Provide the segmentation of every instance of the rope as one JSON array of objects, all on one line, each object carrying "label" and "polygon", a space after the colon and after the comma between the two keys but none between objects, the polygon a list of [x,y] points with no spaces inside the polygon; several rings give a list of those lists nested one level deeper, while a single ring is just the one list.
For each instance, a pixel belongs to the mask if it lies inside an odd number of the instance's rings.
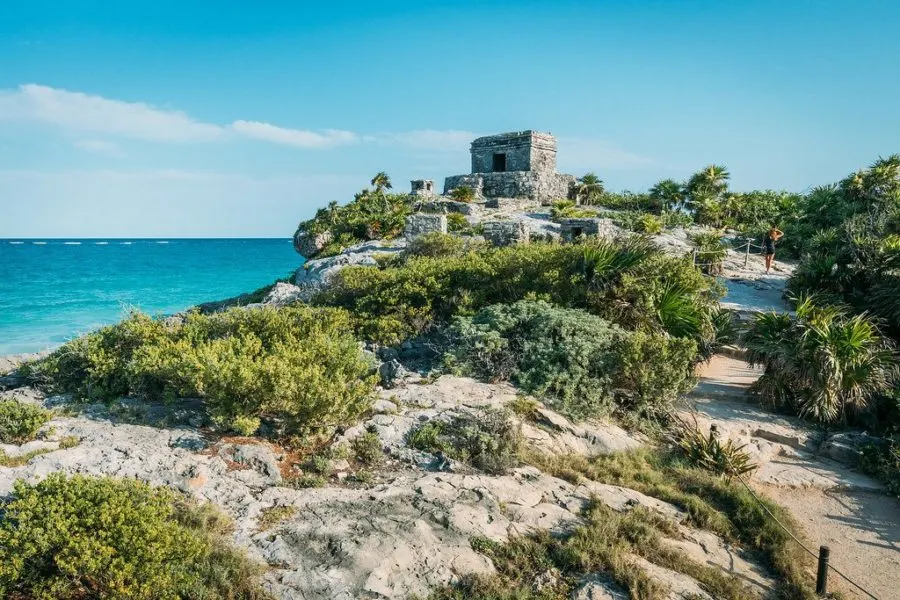
[{"label": "rope", "polygon": [[[750,487],[741,475],[737,473],[727,455],[723,455],[737,478],[756,501],[763,509],[775,522],[779,526],[804,550],[814,558],[818,560],[818,554],[811,550],[786,527],[769,509],[765,504]],[[829,562],[827,566],[849,583],[874,600],[878,600],[878,598],[839,570]]]}]

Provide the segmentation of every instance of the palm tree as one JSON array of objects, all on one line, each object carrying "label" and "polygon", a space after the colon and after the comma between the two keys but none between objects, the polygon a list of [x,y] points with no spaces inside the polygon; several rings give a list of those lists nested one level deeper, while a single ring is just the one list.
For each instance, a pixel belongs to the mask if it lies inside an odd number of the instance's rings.
[{"label": "palm tree", "polygon": [[663,209],[670,210],[677,210],[683,207],[685,196],[684,188],[683,184],[672,179],[666,179],[660,181],[649,190],[649,194],[650,198],[657,202]]},{"label": "palm tree", "polygon": [[605,192],[603,182],[595,173],[587,173],[576,183],[573,189],[576,203],[583,204],[592,204]]},{"label": "palm tree", "polygon": [[870,399],[890,389],[897,377],[896,354],[891,343],[881,335],[875,322],[866,315],[851,316],[836,306],[820,306],[809,296],[798,301],[796,316],[765,314],[758,316],[750,327],[744,339],[750,362],[765,366],[765,373],[751,388],[763,399],[776,405],[788,405],[802,415],[823,423],[845,422],[849,414],[860,411],[866,407]]},{"label": "palm tree", "polygon": [[379,193],[383,194],[385,190],[392,189],[392,185],[389,176],[383,171],[379,171],[373,178],[370,183],[375,187],[375,191]]}]

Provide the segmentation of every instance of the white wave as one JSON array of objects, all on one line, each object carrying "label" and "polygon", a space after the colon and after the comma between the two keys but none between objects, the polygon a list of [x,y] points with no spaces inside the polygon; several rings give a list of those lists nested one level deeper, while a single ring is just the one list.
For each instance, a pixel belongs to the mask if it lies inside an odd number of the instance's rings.
[{"label": "white wave", "polygon": [[66,241],[68,242],[63,242],[64,245],[81,245],[81,242],[73,241]]},{"label": "white wave", "polygon": [[159,240],[155,242],[158,244],[168,244],[169,242],[170,241],[163,240]]},{"label": "white wave", "polygon": [[124,241],[119,243],[122,245],[130,245],[133,243],[130,241]]},{"label": "white wave", "polygon": [[18,245],[24,244],[24,242],[22,241],[9,241],[9,244]]},{"label": "white wave", "polygon": [[106,241],[99,241],[94,243],[96,244],[94,245],[108,245],[108,242]]},{"label": "white wave", "polygon": [[45,245],[48,243],[45,241],[35,241],[31,243],[35,245]]}]

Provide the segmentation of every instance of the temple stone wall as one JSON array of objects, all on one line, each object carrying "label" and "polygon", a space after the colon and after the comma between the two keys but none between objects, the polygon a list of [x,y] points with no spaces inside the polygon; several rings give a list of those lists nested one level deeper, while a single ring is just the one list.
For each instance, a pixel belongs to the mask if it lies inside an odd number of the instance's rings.
[{"label": "temple stone wall", "polygon": [[404,237],[409,240],[425,234],[434,232],[447,233],[447,217],[443,214],[431,214],[415,213],[407,217],[404,230]]}]

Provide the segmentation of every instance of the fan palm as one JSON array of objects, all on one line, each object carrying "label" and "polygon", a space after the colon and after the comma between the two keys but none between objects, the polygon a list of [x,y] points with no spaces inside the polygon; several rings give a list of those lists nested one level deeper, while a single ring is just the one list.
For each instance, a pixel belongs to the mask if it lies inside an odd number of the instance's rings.
[{"label": "fan palm", "polygon": [[649,197],[659,204],[663,209],[670,210],[677,210],[683,208],[685,197],[683,184],[672,179],[666,179],[659,182],[649,189]]},{"label": "fan palm", "polygon": [[602,180],[594,173],[587,173],[575,184],[574,191],[574,198],[576,203],[585,204],[593,204],[601,197],[605,190]]}]

